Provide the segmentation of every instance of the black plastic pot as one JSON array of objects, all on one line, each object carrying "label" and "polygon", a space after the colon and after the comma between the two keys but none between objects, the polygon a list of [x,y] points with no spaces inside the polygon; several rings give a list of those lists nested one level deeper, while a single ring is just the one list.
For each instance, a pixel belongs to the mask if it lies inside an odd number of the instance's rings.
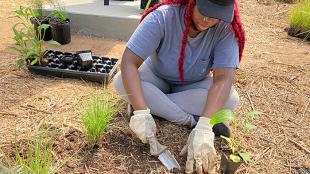
[{"label": "black plastic pot", "polygon": [[65,21],[64,22],[59,19],[55,18],[51,18],[49,23],[50,23],[51,28],[52,32],[52,36],[53,40],[54,40],[63,45],[71,42],[71,24],[70,19],[68,19]]},{"label": "black plastic pot", "polygon": [[[148,0],[141,0],[140,5],[140,9],[145,9],[147,4]],[[160,1],[156,0],[152,0],[150,4],[149,8],[152,7]]]},{"label": "black plastic pot", "polygon": [[[38,31],[39,21],[42,24],[49,24],[50,17],[42,16],[44,17],[40,17],[36,18],[38,19],[38,21],[33,17],[30,18],[31,23],[33,24],[37,35],[38,35]],[[48,41],[52,39],[52,33],[50,25],[46,30],[45,33],[43,40],[46,41]],[[42,29],[41,34],[42,37],[44,33],[44,32]]]},{"label": "black plastic pot", "polygon": [[221,159],[220,170],[221,174],[234,174],[239,167],[242,163],[242,161],[238,163],[233,162],[229,157],[229,156],[231,153],[231,151],[229,150],[222,150],[221,153]]},{"label": "black plastic pot", "polygon": [[90,50],[86,50],[84,51],[79,51],[77,52],[78,62],[82,69],[87,70],[91,69],[93,65],[93,61],[92,52]]},{"label": "black plastic pot", "polygon": [[80,79],[97,82],[107,85],[112,78],[115,74],[118,67],[120,63],[119,59],[96,56],[92,56],[92,63],[91,67],[86,68],[81,65],[86,62],[80,62],[78,54],[81,53],[80,51],[75,53],[68,52],[64,52],[52,50],[46,50],[43,56],[43,60],[46,62],[44,66],[41,62],[41,64],[37,64],[34,66],[28,66],[28,68],[31,72],[47,76],[51,76],[73,78]]}]

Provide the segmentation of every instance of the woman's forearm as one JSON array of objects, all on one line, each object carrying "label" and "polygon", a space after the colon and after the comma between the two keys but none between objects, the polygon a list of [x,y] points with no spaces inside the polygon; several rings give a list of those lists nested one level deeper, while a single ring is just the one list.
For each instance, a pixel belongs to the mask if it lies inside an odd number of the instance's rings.
[{"label": "woman's forearm", "polygon": [[234,69],[223,69],[218,72],[214,74],[214,81],[208,92],[207,100],[202,116],[208,117],[212,117],[215,113],[222,109],[228,98],[232,87],[232,83],[234,78]]},{"label": "woman's forearm", "polygon": [[123,55],[121,66],[121,72],[123,84],[127,95],[128,95],[128,98],[134,109],[134,110],[138,110],[147,109],[146,103],[143,94],[142,85],[141,87],[141,82],[138,71],[139,66],[143,63],[143,60],[140,58],[127,48],[126,49]]}]

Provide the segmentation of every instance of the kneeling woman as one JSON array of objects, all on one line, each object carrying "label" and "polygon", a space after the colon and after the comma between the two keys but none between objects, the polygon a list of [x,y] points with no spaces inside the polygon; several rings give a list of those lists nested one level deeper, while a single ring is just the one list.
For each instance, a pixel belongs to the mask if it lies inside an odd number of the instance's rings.
[{"label": "kneeling woman", "polygon": [[236,70],[239,66],[245,42],[245,35],[240,20],[237,2],[233,0],[167,0],[153,7],[143,16],[140,24],[128,42],[127,47],[122,57],[121,72],[116,75],[114,82],[116,88],[120,95],[131,104],[134,110],[130,123],[131,128],[143,142],[147,142],[146,137],[155,135],[156,128],[151,113],[177,124],[194,127],[188,139],[187,145],[190,153],[187,158],[186,169],[187,174],[193,172],[194,163],[197,171],[203,168],[206,172],[213,173],[215,169],[214,133],[229,136],[228,128],[222,124],[212,128],[209,124],[210,117],[223,108],[235,109],[239,101],[238,93],[232,86]]}]

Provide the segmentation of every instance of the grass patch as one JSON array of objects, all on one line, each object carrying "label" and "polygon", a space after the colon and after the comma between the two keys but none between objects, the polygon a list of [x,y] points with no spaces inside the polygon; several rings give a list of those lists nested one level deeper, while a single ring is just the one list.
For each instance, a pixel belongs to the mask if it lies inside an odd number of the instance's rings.
[{"label": "grass patch", "polygon": [[103,133],[106,129],[108,124],[115,114],[118,112],[119,108],[116,104],[117,100],[115,98],[109,97],[92,97],[90,103],[85,110],[82,117],[83,123],[85,128],[85,132],[91,144],[92,145],[96,145],[98,141]]},{"label": "grass patch", "polygon": [[291,10],[290,15],[290,26],[296,28],[300,28],[302,33],[303,32],[306,33],[310,33],[310,0],[302,0]]},{"label": "grass patch", "polygon": [[37,134],[34,138],[34,141],[31,141],[32,137],[25,143],[24,148],[20,149],[18,144],[23,142],[18,142],[15,138],[15,157],[12,159],[8,157],[5,153],[0,150],[1,153],[4,158],[6,165],[5,165],[0,162],[0,173],[3,174],[22,173],[49,174],[53,174],[57,172],[53,168],[53,163],[52,146],[54,142],[54,136],[50,136],[48,129],[47,129],[42,132]]}]

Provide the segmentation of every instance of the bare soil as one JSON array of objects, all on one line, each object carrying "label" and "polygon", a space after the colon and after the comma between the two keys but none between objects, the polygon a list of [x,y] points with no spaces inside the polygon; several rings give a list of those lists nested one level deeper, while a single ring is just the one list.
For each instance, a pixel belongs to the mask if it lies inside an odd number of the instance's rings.
[{"label": "bare soil", "polygon": [[[239,92],[241,102],[235,113],[241,115],[249,111],[256,110],[265,113],[254,121],[258,127],[247,139],[247,144],[243,146],[255,156],[250,163],[241,165],[237,173],[271,173],[305,173],[304,168],[309,170],[310,166],[310,125],[310,44],[299,39],[288,36],[284,28],[288,27],[288,11],[294,5],[270,0],[240,0],[242,18],[247,32],[247,43],[244,56],[234,84]],[[27,3],[26,1],[8,0],[2,0],[0,4],[0,97],[0,117],[1,121],[0,132],[0,148],[12,158],[15,152],[14,141],[18,144],[25,144],[34,134],[33,130],[48,123],[48,127],[56,132],[56,141],[53,147],[55,163],[60,164],[60,169],[58,173],[149,173],[168,173],[156,158],[150,156],[148,147],[139,142],[137,138],[132,135],[128,126],[129,118],[125,111],[125,104],[120,101],[124,109],[114,118],[105,134],[100,141],[98,148],[91,153],[88,147],[81,120],[81,112],[91,95],[116,95],[112,85],[104,90],[101,84],[69,79],[53,78],[30,74],[27,69],[17,69],[15,63],[19,56],[7,47],[14,44],[10,27],[14,24],[14,20],[5,18],[20,4]],[[72,37],[72,43],[58,48],[54,47],[50,48],[68,51],[73,51],[90,49],[97,55],[116,57],[120,58],[125,47],[126,43],[122,41],[84,36],[74,33]],[[156,118],[159,141],[168,146],[183,168],[187,159],[178,155],[186,140],[190,130],[184,127],[174,125],[164,120]],[[216,140],[216,149],[222,145],[220,140]],[[4,158],[0,153],[0,158],[3,162]]]}]

